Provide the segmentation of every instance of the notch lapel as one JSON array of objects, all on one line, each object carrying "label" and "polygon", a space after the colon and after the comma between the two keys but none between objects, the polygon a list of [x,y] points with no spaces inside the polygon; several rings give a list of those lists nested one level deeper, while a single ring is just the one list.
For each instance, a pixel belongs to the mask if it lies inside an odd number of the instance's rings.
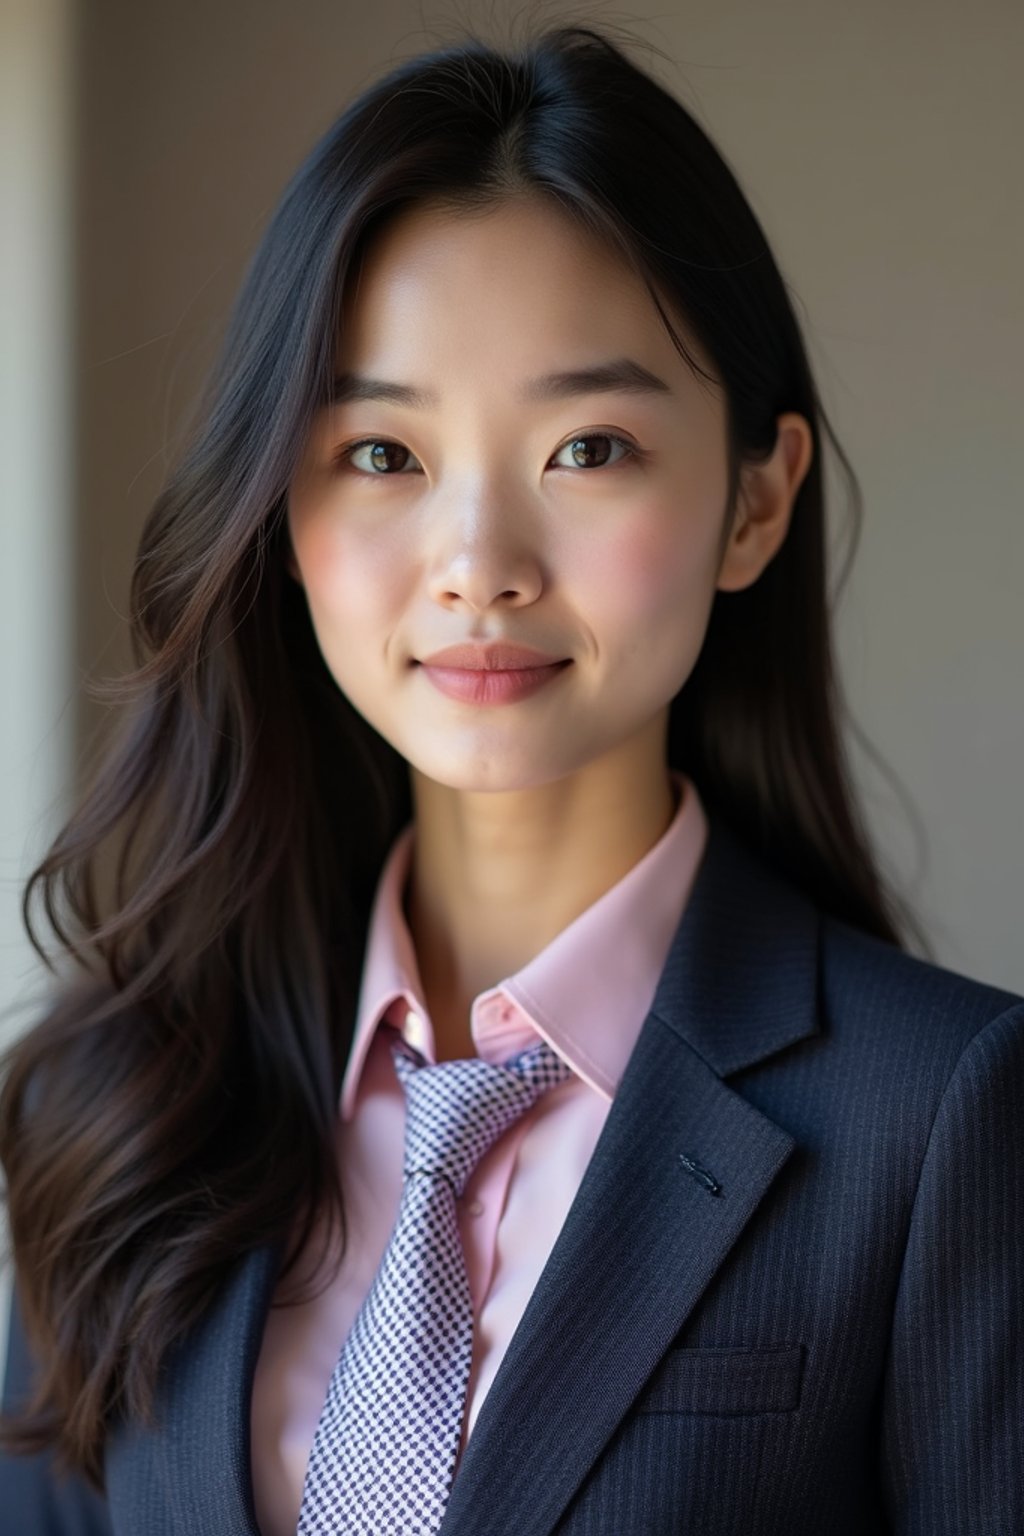
[{"label": "notch lapel", "polygon": [[[819,1031],[815,1009],[818,915],[811,903],[746,849],[722,822],[710,817],[708,843],[652,1004],[573,1204],[485,1400],[457,1472],[439,1536],[548,1536],[797,1144],[793,1137],[721,1079]],[[717,1194],[692,1169],[693,1162],[714,1176]]]}]

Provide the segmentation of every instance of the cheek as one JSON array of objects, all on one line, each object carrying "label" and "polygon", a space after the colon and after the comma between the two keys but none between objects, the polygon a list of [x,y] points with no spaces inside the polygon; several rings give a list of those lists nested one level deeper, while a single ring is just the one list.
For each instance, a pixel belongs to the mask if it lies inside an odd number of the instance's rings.
[{"label": "cheek", "polygon": [[670,508],[656,507],[605,539],[592,541],[586,564],[585,591],[579,593],[602,660],[602,674],[637,711],[659,706],[676,695],[690,674],[702,647],[715,592],[717,519],[709,509],[705,516],[674,503]]},{"label": "cheek", "polygon": [[344,633],[372,640],[373,621],[387,615],[398,596],[400,566],[384,540],[345,538],[338,523],[315,515],[307,521],[295,520],[292,539],[314,626],[323,646],[332,636]]},{"label": "cheek", "polygon": [[651,627],[661,620],[672,618],[677,626],[682,616],[701,612],[713,584],[712,553],[704,534],[675,516],[640,521],[589,547],[585,567],[589,606],[596,626],[639,627],[649,642]]}]

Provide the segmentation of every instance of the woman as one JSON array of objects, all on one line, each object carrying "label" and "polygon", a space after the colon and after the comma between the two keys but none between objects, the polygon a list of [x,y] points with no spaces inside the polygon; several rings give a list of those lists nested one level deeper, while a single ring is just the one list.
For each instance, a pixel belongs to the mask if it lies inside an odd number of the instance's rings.
[{"label": "woman", "polygon": [[[517,1533],[996,1533],[1021,1528],[1024,1367],[1009,1347],[1022,1318],[1024,1158],[1015,1119],[1024,1077],[1024,1000],[909,955],[868,845],[841,754],[825,583],[821,408],[783,280],[734,177],[698,125],[603,32],[557,27],[504,54],[473,40],[406,63],[351,104],[289,186],[249,271],[193,440],[143,529],[131,594],[138,668],[124,689],[124,729],[33,881],[84,977],[10,1054],[1,1135],[17,1273],[0,1516],[23,1533],[402,1531]],[[469,1082],[518,1100],[451,1175],[417,1162],[413,1103],[440,1121]],[[96,881],[113,851],[112,890]]]}]

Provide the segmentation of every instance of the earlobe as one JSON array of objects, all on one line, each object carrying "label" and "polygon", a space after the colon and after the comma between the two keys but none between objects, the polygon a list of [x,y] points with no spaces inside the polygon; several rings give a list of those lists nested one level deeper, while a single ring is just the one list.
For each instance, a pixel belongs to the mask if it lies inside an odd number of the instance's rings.
[{"label": "earlobe", "polygon": [[800,413],[790,412],[777,417],[777,442],[769,460],[743,467],[735,517],[723,555],[716,585],[720,591],[741,590],[753,584],[784,542],[790,523],[795,500],[813,458],[813,438],[809,424]]}]

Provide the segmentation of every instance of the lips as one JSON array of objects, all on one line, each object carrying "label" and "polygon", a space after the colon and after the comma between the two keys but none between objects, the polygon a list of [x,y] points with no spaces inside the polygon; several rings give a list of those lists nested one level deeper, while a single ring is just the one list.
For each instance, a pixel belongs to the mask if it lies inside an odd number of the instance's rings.
[{"label": "lips", "polygon": [[511,642],[499,641],[487,643],[461,643],[441,649],[422,659],[421,664],[434,667],[475,671],[516,671],[557,665],[568,659],[540,651],[535,648]]}]

